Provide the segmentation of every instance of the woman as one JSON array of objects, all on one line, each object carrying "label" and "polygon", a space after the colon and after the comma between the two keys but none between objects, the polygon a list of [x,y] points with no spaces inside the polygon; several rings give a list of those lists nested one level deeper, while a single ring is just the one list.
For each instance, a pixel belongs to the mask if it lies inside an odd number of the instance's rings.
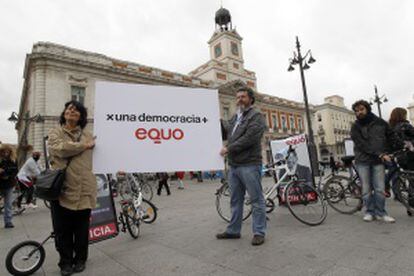
[{"label": "woman", "polygon": [[181,172],[176,172],[176,176],[178,181],[178,189],[184,189],[184,185],[183,181],[185,174],[185,172],[179,171]]},{"label": "woman", "polygon": [[70,275],[73,273],[84,271],[88,253],[88,243],[89,225],[91,209],[95,208],[96,202],[96,179],[92,171],[92,150],[95,145],[94,139],[90,133],[84,129],[87,123],[87,112],[85,107],[80,103],[76,101],[71,101],[66,103],[60,118],[60,126],[49,131],[49,141],[48,139],[51,166],[55,169],[67,168],[65,178],[64,187],[63,191],[58,200],[51,202],[51,209],[52,219],[55,236],[55,242],[56,248],[60,256],[59,265],[62,275]]},{"label": "woman", "polygon": [[12,197],[13,193],[13,189],[16,182],[15,178],[18,172],[17,165],[15,161],[15,155],[12,147],[8,145],[1,144],[0,149],[0,193],[4,199],[4,228],[14,228],[12,221],[12,203],[13,199]]},{"label": "woman", "polygon": [[[389,126],[393,129],[395,136],[396,134],[396,139],[399,143],[399,145],[394,145],[394,149],[397,150],[402,149],[401,145],[402,146],[406,147],[412,150],[413,146],[414,138],[414,127],[407,120],[407,111],[403,108],[397,107],[392,110],[389,121]],[[387,197],[391,196],[390,195],[390,190],[391,182],[395,179],[394,175],[396,167],[392,164],[388,164],[388,173],[386,178],[385,187],[385,192]]]}]

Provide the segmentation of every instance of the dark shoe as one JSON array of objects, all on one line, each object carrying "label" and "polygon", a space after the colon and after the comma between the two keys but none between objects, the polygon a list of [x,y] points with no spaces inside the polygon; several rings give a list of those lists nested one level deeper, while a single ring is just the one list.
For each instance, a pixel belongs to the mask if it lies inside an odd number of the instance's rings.
[{"label": "dark shoe", "polygon": [[4,228],[14,228],[14,225],[12,223],[9,223],[5,224]]},{"label": "dark shoe", "polygon": [[72,266],[68,265],[63,265],[61,268],[61,275],[64,276],[68,276],[72,275],[74,271],[73,270]]},{"label": "dark shoe", "polygon": [[216,236],[217,239],[238,239],[242,236],[239,234],[232,234],[225,232],[221,233],[218,233]]},{"label": "dark shoe", "polygon": [[75,264],[73,270],[74,273],[79,273],[85,270],[86,267],[85,262],[79,262]]},{"label": "dark shoe", "polygon": [[265,239],[265,237],[260,235],[254,235],[254,236],[251,243],[254,246],[258,246],[264,243]]}]

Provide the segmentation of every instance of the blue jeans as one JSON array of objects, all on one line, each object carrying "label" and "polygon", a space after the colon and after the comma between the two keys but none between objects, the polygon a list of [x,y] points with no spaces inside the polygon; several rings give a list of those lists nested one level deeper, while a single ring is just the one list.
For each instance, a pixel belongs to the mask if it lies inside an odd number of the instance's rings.
[{"label": "blue jeans", "polygon": [[250,197],[252,208],[252,213],[253,219],[252,226],[253,234],[258,235],[265,236],[266,226],[266,208],[261,182],[261,165],[254,165],[250,166],[246,166],[230,167],[229,172],[229,183],[231,195],[231,220],[225,232],[233,234],[239,234],[241,230],[242,224],[244,199],[246,190]]},{"label": "blue jeans", "polygon": [[385,210],[385,197],[384,193],[385,179],[385,172],[384,165],[380,164],[376,165],[364,164],[357,164],[356,167],[358,171],[359,176],[362,183],[362,190],[364,205],[366,208],[366,213],[375,216],[383,216],[387,214]]},{"label": "blue jeans", "polygon": [[13,192],[13,188],[9,188],[7,189],[0,189],[0,192],[4,199],[4,224],[6,225],[11,223],[12,221],[12,212]]}]

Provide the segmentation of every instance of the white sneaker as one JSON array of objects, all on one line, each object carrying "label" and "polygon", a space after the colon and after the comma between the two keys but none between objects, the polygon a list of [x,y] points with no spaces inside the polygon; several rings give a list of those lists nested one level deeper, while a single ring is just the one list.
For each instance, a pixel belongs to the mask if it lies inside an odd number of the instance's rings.
[{"label": "white sneaker", "polygon": [[392,217],[388,215],[383,215],[385,216],[379,216],[375,217],[378,218],[376,219],[382,221],[386,223],[395,223],[395,219]]},{"label": "white sneaker", "polygon": [[29,203],[28,206],[29,208],[36,209],[38,206],[32,203]]},{"label": "white sneaker", "polygon": [[370,222],[374,220],[374,219],[373,215],[367,213],[367,214],[364,215],[363,220],[366,222]]}]

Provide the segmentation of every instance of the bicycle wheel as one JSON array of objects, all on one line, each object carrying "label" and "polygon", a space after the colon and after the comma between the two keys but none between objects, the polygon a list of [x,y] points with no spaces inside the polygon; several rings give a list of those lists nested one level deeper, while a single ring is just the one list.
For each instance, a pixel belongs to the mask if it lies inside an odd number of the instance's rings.
[{"label": "bicycle wheel", "polygon": [[410,216],[414,213],[414,208],[410,205],[410,201],[414,201],[414,188],[413,184],[410,183],[410,180],[413,181],[414,179],[410,179],[408,177],[400,176],[399,176],[394,184],[395,186],[394,190],[396,191],[396,196],[399,201],[405,206],[407,210],[407,214]]},{"label": "bicycle wheel", "polygon": [[139,237],[140,231],[140,223],[137,212],[136,211],[132,203],[128,203],[130,204],[126,204],[123,208],[123,214],[128,231],[133,238],[136,239]]},{"label": "bicycle wheel", "polygon": [[266,213],[269,213],[273,211],[275,207],[275,205],[274,201],[270,198],[269,197],[266,201]]},{"label": "bicycle wheel", "polygon": [[148,224],[152,223],[156,220],[157,216],[157,209],[153,203],[143,198],[141,205],[138,207],[138,211],[143,222]]},{"label": "bicycle wheel", "polygon": [[148,201],[152,200],[153,196],[153,190],[151,185],[147,182],[143,182],[139,185],[141,185],[141,192],[143,196],[143,198],[148,200]]},{"label": "bicycle wheel", "polygon": [[38,270],[42,265],[45,259],[45,251],[43,247],[39,242],[33,241],[25,241],[18,244],[11,249],[7,255],[6,260],[6,267],[9,273],[13,275],[28,275],[32,274]]},{"label": "bicycle wheel", "polygon": [[[220,188],[216,194],[216,209],[220,217],[227,222],[230,222],[231,216],[230,194],[230,190],[228,184],[226,183]],[[251,208],[251,204],[247,203],[250,201],[246,198],[245,197],[243,212],[243,221],[247,219],[251,214],[252,210]]]},{"label": "bicycle wheel", "polygon": [[336,211],[343,214],[352,214],[362,209],[362,192],[360,186],[349,178],[344,176],[337,175],[328,180],[324,187],[323,192],[326,199],[329,205]]},{"label": "bicycle wheel", "polygon": [[294,181],[289,183],[286,187],[285,192],[285,197],[288,209],[289,209],[293,216],[301,222],[308,225],[313,226],[320,225],[325,219],[327,215],[327,207],[325,202],[323,198],[315,188],[305,183],[301,182]]}]

